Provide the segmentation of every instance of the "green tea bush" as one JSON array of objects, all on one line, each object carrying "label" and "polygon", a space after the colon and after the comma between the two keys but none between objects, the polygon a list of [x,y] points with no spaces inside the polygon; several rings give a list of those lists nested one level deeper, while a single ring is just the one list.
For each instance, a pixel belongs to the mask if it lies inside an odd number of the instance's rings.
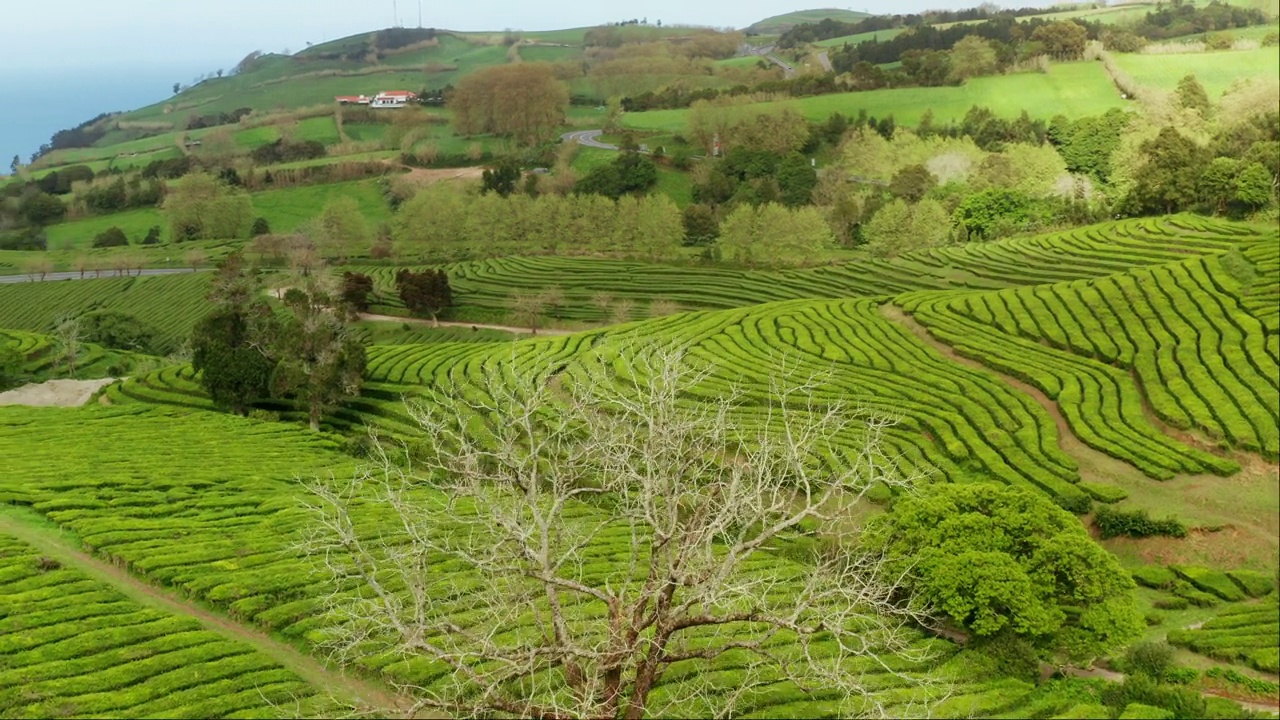
[{"label": "green tea bush", "polygon": [[1111,485],[1107,485],[1099,483],[1082,482],[1078,485],[1097,501],[1108,504],[1113,504],[1121,501],[1127,499],[1128,493],[1121,488]]},{"label": "green tea bush", "polygon": [[1156,589],[1167,589],[1173,587],[1178,579],[1174,572],[1163,566],[1155,565],[1144,565],[1130,570],[1130,574],[1137,583],[1146,587]]},{"label": "green tea bush", "polygon": [[1153,604],[1154,607],[1161,610],[1184,610],[1188,608],[1190,603],[1186,598],[1180,597],[1168,597],[1157,599]]},{"label": "green tea bush", "polygon": [[1234,602],[1245,600],[1246,595],[1225,573],[1200,567],[1188,566],[1171,566],[1170,569],[1180,577],[1189,582],[1198,589],[1210,593],[1223,600]]},{"label": "green tea bush", "polygon": [[1250,597],[1256,598],[1270,594],[1275,589],[1276,583],[1274,574],[1242,569],[1227,571],[1226,575]]},{"label": "green tea bush", "polygon": [[1099,508],[1094,516],[1094,524],[1099,530],[1102,538],[1107,539],[1122,536],[1137,538],[1156,536],[1166,536],[1180,538],[1185,537],[1187,533],[1185,525],[1175,519],[1153,520],[1145,509],[1123,510],[1104,506]]},{"label": "green tea bush", "polygon": [[1121,720],[1169,720],[1176,717],[1173,712],[1157,707],[1140,703],[1130,703],[1117,717]]}]

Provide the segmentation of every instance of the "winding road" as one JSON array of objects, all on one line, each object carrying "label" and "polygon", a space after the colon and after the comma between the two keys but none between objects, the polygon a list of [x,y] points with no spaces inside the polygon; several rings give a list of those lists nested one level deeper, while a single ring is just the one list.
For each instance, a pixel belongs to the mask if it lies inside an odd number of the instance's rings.
[{"label": "winding road", "polygon": [[588,130],[576,131],[563,134],[561,138],[564,142],[569,143],[576,142],[585,147],[616,151],[620,148],[616,145],[600,142],[599,138],[605,131],[597,129],[598,130]]}]

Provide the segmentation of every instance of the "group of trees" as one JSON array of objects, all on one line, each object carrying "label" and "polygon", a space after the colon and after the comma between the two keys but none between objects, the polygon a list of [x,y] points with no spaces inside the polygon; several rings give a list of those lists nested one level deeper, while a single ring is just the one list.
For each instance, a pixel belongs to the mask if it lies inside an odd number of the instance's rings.
[{"label": "group of trees", "polygon": [[465,76],[449,98],[448,105],[452,111],[454,126],[459,133],[469,135],[489,133],[510,136],[523,144],[533,144],[550,138],[564,124],[564,115],[569,103],[568,89],[553,73],[550,66],[544,63],[521,63],[483,68]]},{"label": "group of trees", "polygon": [[453,305],[453,296],[447,273],[441,269],[429,269],[417,272],[402,269],[397,272],[395,279],[398,294],[407,309],[414,315],[429,315],[433,321],[438,320],[438,315]]},{"label": "group of trees", "polygon": [[163,210],[170,227],[170,237],[176,241],[207,239],[227,239],[247,237],[254,221],[254,212],[249,195],[207,174],[191,174],[165,198]]},{"label": "group of trees", "polygon": [[657,260],[672,257],[684,240],[682,217],[677,205],[664,195],[624,196],[616,200],[594,194],[529,196],[520,192],[505,198],[496,193],[474,194],[446,183],[425,188],[402,205],[392,222],[392,235],[402,251],[430,259],[491,256],[500,252],[585,254],[609,253]]},{"label": "group of trees", "polygon": [[324,412],[359,393],[366,361],[364,347],[348,326],[349,309],[326,284],[326,276],[312,274],[297,278],[300,286],[287,288],[282,297],[282,309],[273,308],[265,297],[258,272],[237,251],[223,259],[214,275],[209,292],[210,312],[196,324],[191,341],[193,367],[200,373],[199,382],[217,405],[245,415],[254,404],[272,398],[294,398],[305,406],[311,429],[318,430]]}]

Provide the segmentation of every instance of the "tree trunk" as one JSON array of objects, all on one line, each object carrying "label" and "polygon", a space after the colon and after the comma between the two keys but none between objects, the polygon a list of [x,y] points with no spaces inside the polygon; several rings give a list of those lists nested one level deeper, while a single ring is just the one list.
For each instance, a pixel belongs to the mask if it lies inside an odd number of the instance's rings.
[{"label": "tree trunk", "polygon": [[310,424],[310,429],[314,432],[318,432],[320,429],[320,422],[321,414],[319,405],[315,404],[311,404],[309,416]]}]

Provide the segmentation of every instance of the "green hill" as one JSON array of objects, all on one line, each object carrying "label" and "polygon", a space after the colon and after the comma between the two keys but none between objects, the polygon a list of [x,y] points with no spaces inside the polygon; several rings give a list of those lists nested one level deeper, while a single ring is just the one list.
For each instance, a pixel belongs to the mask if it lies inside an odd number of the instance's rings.
[{"label": "green hill", "polygon": [[744,29],[748,34],[763,35],[774,35],[783,33],[795,26],[808,23],[816,23],[826,19],[852,23],[873,16],[869,13],[833,8],[798,11],[774,16],[759,21]]}]

